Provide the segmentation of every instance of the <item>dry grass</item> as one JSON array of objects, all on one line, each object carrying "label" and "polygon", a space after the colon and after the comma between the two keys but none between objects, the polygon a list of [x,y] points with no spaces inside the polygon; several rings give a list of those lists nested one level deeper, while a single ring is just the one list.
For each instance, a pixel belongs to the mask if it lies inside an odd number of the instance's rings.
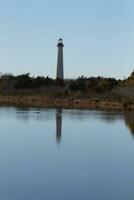
[{"label": "dry grass", "polygon": [[72,108],[83,108],[87,109],[94,108],[113,109],[125,109],[129,108],[130,109],[134,109],[134,104],[126,104],[116,101],[107,101],[105,100],[101,101],[94,99],[78,99],[54,98],[50,98],[46,96],[22,96],[24,97],[18,96],[0,96],[0,104],[3,105],[16,105],[30,107],[53,107]]}]

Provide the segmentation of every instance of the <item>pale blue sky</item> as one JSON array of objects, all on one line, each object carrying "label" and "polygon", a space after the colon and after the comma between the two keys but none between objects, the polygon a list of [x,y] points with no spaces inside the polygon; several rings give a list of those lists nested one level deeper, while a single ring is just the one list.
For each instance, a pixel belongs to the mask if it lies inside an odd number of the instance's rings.
[{"label": "pale blue sky", "polygon": [[63,38],[65,43],[64,54],[65,77],[75,78],[81,75],[90,76],[107,76],[121,78],[130,74],[134,68],[134,0],[20,0],[0,0],[0,72],[11,72],[15,74],[25,73],[29,72],[33,75],[48,75],[54,78],[56,71],[57,49],[56,44],[59,37]]}]

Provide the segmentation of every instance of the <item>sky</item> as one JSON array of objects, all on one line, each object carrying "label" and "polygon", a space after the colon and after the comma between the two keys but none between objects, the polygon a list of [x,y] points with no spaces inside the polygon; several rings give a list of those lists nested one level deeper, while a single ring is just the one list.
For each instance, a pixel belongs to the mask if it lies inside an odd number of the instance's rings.
[{"label": "sky", "polygon": [[65,78],[76,78],[83,75],[88,77],[93,76],[100,76],[120,78],[122,79],[128,76],[134,69],[134,1],[132,0],[0,0],[0,72],[17,74],[28,73],[35,76],[47,76],[55,78],[56,74],[57,54],[57,42],[60,37],[62,37],[64,41],[64,70]]}]

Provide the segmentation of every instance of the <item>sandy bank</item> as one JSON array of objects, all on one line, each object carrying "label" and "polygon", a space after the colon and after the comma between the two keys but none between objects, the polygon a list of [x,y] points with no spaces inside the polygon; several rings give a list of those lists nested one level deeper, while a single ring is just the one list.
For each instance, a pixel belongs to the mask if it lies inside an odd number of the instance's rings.
[{"label": "sandy bank", "polygon": [[0,104],[3,105],[13,105],[17,106],[36,107],[50,107],[69,108],[89,109],[92,108],[118,109],[134,109],[134,104],[125,103],[121,102],[101,100],[92,99],[74,99],[56,98],[51,98],[44,96],[0,96]]}]

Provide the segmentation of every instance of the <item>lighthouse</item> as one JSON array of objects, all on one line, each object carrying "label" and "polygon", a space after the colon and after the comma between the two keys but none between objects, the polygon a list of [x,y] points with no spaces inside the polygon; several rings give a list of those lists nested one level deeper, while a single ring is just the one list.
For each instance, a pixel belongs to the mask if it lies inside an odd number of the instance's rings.
[{"label": "lighthouse", "polygon": [[58,41],[57,48],[58,46],[58,52],[57,67],[57,78],[60,79],[64,79],[63,63],[63,46],[64,48],[63,40],[60,38]]}]

